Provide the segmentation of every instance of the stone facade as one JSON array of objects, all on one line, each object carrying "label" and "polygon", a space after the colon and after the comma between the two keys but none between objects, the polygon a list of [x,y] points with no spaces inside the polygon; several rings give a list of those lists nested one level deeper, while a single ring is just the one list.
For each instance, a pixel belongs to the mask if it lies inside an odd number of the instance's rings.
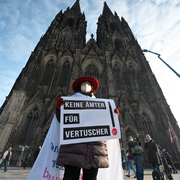
[{"label": "stone facade", "polygon": [[[154,140],[169,152],[175,160],[180,160],[178,149],[178,141],[171,143],[168,129],[167,117],[168,118],[175,132],[178,140],[180,137],[179,128],[154,75],[141,49],[130,28],[124,18],[119,18],[116,12],[113,14],[105,2],[102,14],[99,16],[97,26],[97,40],[92,37],[86,42],[86,22],[84,13],[81,12],[79,1],[77,0],[73,6],[64,12],[60,11],[52,22],[47,31],[41,38],[31,55],[25,67],[20,74],[15,83],[9,95],[1,108],[0,115],[0,154],[9,146],[13,146],[13,159],[17,161],[20,158],[21,150],[18,145],[28,145],[29,149],[24,150],[32,154],[39,145],[42,145],[52,120],[55,110],[55,103],[56,99],[62,96],[69,96],[73,94],[71,86],[75,79],[82,76],[91,76],[97,78],[100,84],[99,90],[97,91],[96,96],[102,98],[109,98],[114,100],[120,112],[119,118],[121,127],[122,139],[120,140],[121,148],[126,148],[128,137],[132,135],[140,134],[140,137],[144,142],[145,134],[150,134]],[[143,156],[143,161],[147,161],[146,156]]]}]

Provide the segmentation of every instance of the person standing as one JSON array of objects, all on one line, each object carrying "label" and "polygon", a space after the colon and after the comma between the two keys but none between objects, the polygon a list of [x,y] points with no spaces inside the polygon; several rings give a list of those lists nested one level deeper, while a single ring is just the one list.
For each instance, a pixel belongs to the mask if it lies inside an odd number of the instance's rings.
[{"label": "person standing", "polygon": [[148,150],[148,155],[149,163],[150,163],[153,170],[155,170],[155,169],[159,171],[160,171],[159,164],[160,166],[160,160],[158,155],[158,151],[156,143],[155,144],[154,140],[151,139],[150,135],[147,134],[145,140],[144,148]]},{"label": "person standing", "polygon": [[[144,170],[140,155],[142,154],[137,154],[135,153],[131,155],[133,155],[134,162],[135,160],[136,170],[136,176],[137,180],[143,180],[144,178]],[[139,139],[135,138],[135,142],[132,137],[132,136],[129,137],[128,148],[132,154],[132,147],[133,149],[136,145],[141,146],[141,141],[140,143]]]},{"label": "person standing", "polygon": [[34,162],[35,162],[41,149],[41,146],[39,146],[34,153]]},{"label": "person standing", "polygon": [[24,160],[23,165],[23,169],[26,170],[26,168],[27,162],[30,156],[30,154],[27,154]]},{"label": "person standing", "polygon": [[[107,145],[105,140],[102,141],[88,142],[82,143],[63,145],[60,146],[60,149],[56,163],[56,165],[63,166],[65,167],[65,171],[63,180],[79,180],[80,172],[82,167],[83,175],[83,180],[97,180],[98,168],[108,168],[109,166],[109,161],[108,156]],[[76,93],[70,97],[83,98],[96,98],[94,95],[98,89],[99,85],[99,83],[97,79],[92,77],[80,77],[73,82],[72,86],[72,90]],[[63,98],[60,98],[56,100],[56,116],[58,121],[60,121],[60,111],[61,107],[64,103],[64,102]],[[114,111],[119,117],[119,112],[117,108],[116,107]]]},{"label": "person standing", "polygon": [[12,148],[13,147],[9,147],[9,149],[8,150],[4,152],[3,156],[3,160],[1,164],[0,165],[0,170],[3,163],[4,164],[5,164],[4,168],[4,172],[8,171],[7,170],[7,167],[9,163],[9,159],[10,161],[12,154],[12,150],[11,152]]}]

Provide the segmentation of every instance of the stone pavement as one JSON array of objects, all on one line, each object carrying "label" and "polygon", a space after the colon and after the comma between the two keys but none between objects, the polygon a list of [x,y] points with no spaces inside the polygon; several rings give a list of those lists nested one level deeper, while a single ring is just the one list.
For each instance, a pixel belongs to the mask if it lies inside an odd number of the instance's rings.
[{"label": "stone pavement", "polygon": [[[31,169],[32,168],[28,168],[25,170],[24,171],[22,167],[11,167],[11,168],[7,170],[9,171],[4,172],[4,168],[2,167],[0,170],[0,180],[26,180],[28,176]],[[145,174],[144,176],[144,180],[152,180],[152,170],[150,169],[145,169],[144,174]],[[172,174],[172,175],[174,179],[175,180],[180,180],[180,171],[178,171],[178,174]],[[130,178],[126,177],[127,174],[124,170],[124,179],[136,179],[132,177],[134,177],[134,173],[132,171],[131,176]],[[35,180],[37,179],[32,179]]]},{"label": "stone pavement", "polygon": [[32,168],[28,168],[25,170],[23,170],[23,167],[8,167],[8,169],[5,173],[4,171],[4,167],[1,167],[0,172],[0,180],[26,180],[28,176],[31,169]]}]

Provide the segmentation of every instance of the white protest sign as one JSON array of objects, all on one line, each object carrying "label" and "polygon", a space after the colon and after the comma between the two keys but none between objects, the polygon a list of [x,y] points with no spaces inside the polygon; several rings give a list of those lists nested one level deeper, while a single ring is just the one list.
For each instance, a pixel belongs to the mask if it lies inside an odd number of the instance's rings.
[{"label": "white protest sign", "polygon": [[63,106],[61,106],[61,111],[60,116],[61,114],[60,144],[71,144],[78,143],[95,141],[113,139],[119,139],[121,136],[119,122],[117,114],[113,111],[116,107],[114,101],[110,99],[91,98],[73,97],[62,97],[65,102]]}]

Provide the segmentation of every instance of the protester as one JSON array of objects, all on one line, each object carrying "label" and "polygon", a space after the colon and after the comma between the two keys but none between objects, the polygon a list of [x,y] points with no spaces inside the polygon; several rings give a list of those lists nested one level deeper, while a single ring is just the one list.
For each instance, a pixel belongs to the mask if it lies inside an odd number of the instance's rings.
[{"label": "protester", "polygon": [[34,153],[34,162],[35,162],[41,149],[41,146],[39,146]]},{"label": "protester", "polygon": [[[107,149],[106,141],[95,141],[97,142],[80,143],[76,144],[62,145],[60,149],[56,163],[57,165],[66,167],[65,168],[64,179],[62,180],[79,180],[80,172],[81,168],[83,168],[83,180],[96,180],[96,177],[98,172],[98,168],[108,168],[109,166],[108,154]],[[98,80],[92,77],[82,77],[75,80],[72,85],[72,88],[75,93],[72,97],[96,98],[95,97],[94,95],[98,89],[99,85],[99,84]],[[61,105],[65,104],[64,103],[64,99],[60,98],[56,100],[56,115],[58,120],[60,121],[60,111]],[[119,115],[119,112],[117,108],[113,111]]]},{"label": "protester", "polygon": [[30,154],[27,154],[25,158],[24,157],[23,165],[23,169],[26,170],[27,162],[30,156]]},{"label": "protester", "polygon": [[153,170],[155,170],[155,169],[159,171],[160,171],[159,164],[160,166],[160,158],[159,158],[157,146],[155,142],[153,142],[155,141],[151,139],[150,135],[147,134],[145,140],[144,148],[148,150],[148,155],[149,163],[150,163]]},{"label": "protester", "polygon": [[[135,162],[136,168],[136,174],[137,180],[143,180],[144,178],[144,172],[143,165],[141,159],[141,154],[134,153],[134,155],[133,153],[132,155]],[[135,138],[135,142],[133,142],[133,140],[132,136],[129,137],[128,148],[126,149],[129,149],[131,153],[132,153],[132,147],[133,149],[136,145],[141,146],[141,143],[139,139]]]},{"label": "protester", "polygon": [[128,171],[128,175],[125,175],[130,178],[130,168],[133,170],[135,175],[134,178],[136,178],[136,171],[134,167],[134,164],[133,157],[130,151],[128,150],[126,155],[128,159],[128,165],[127,169]]},{"label": "protester", "polygon": [[4,168],[4,172],[8,171],[7,170],[7,166],[9,165],[9,159],[10,161],[12,154],[12,150],[11,152],[12,148],[13,147],[9,147],[9,149],[8,150],[4,152],[3,156],[2,160],[3,159],[2,163],[0,165],[0,169],[1,169],[2,164],[5,164]]},{"label": "protester", "polygon": [[171,156],[170,156],[168,152],[167,153],[165,149],[163,149],[162,152],[167,161],[168,164],[172,167],[173,173],[178,173],[177,169],[175,168],[174,163]]}]

